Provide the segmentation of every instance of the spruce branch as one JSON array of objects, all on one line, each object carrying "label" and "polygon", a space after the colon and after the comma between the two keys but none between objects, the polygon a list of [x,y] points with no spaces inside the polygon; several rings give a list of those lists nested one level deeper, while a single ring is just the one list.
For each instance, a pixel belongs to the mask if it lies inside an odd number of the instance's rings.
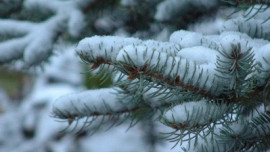
[{"label": "spruce branch", "polygon": [[220,30],[221,32],[226,31],[239,31],[239,32],[248,34],[250,37],[255,38],[261,38],[267,40],[269,40],[269,20],[270,18],[268,14],[269,14],[269,10],[270,12],[269,6],[263,5],[253,5],[253,6],[249,8],[244,12],[236,18],[227,20],[224,24],[222,28]]},{"label": "spruce branch", "polygon": [[[68,95],[58,99],[56,103],[54,104],[54,108],[53,112],[60,118],[65,118],[65,119],[69,118],[71,119],[77,117],[81,117],[93,115],[94,116],[103,114],[105,115],[109,115],[116,111],[122,111],[124,112],[125,107],[118,100],[116,95],[117,91],[112,88],[108,89],[92,90],[91,91],[85,92],[80,93],[76,95]],[[88,96],[91,95],[91,98]],[[109,96],[110,98],[107,97]]]},{"label": "spruce branch", "polygon": [[[83,128],[87,128],[93,126],[93,128],[98,129],[102,125],[111,121],[114,121],[110,126],[118,125],[126,120],[130,120],[131,118],[130,126],[133,126],[133,122],[138,122],[138,121],[147,119],[153,116],[159,112],[157,111],[162,111],[167,108],[175,104],[176,103],[171,102],[167,102],[157,103],[158,98],[152,98],[152,99],[148,97],[149,93],[145,93],[143,98],[139,99],[143,101],[135,100],[130,94],[132,93],[124,93],[118,88],[110,88],[106,89],[92,90],[80,93],[67,95],[60,98],[56,101],[53,107],[53,116],[59,119],[63,119],[68,121],[69,124],[72,128],[72,122],[76,121],[73,131],[77,127],[77,123],[82,119],[86,119],[81,127],[80,132]],[[140,114],[144,113],[143,114],[147,113],[147,116]],[[99,98],[103,96],[105,98]],[[110,96],[110,98],[107,97]]]},{"label": "spruce branch", "polygon": [[232,121],[231,114],[232,116],[233,106],[231,105],[227,105],[224,103],[212,103],[204,99],[203,99],[199,101],[193,101],[184,103],[173,107],[164,112],[161,118],[161,122],[170,127],[175,129],[174,133],[169,133],[167,139],[171,141],[176,141],[180,143],[180,145],[185,141],[189,143],[189,145],[192,141],[194,145],[198,144],[196,140],[200,138],[204,139],[206,137],[215,135],[215,127],[229,123]]},{"label": "spruce branch", "polygon": [[204,100],[190,102],[181,104],[174,107],[170,109],[166,112],[163,114],[162,121],[173,128],[180,130],[186,130],[189,128],[193,128],[197,129],[206,125],[209,125],[214,122],[219,121],[224,118],[224,115],[232,110],[232,107],[224,104],[220,104],[210,103],[210,102],[203,99]]},{"label": "spruce branch", "polygon": [[252,5],[257,4],[266,5],[270,5],[270,2],[267,0],[222,0],[229,3],[245,4]]},{"label": "spruce branch", "polygon": [[[256,116],[249,121],[244,121],[237,122],[226,128],[221,128],[221,131],[219,137],[218,135],[220,147],[223,144],[226,144],[222,146],[226,145],[228,150],[241,151],[265,151],[269,146],[268,142],[270,137],[269,130],[270,129],[269,122],[269,115],[266,113],[260,113],[260,114]],[[227,144],[229,140],[231,145],[231,146]]]},{"label": "spruce branch", "polygon": [[[41,151],[74,150],[75,148],[84,149],[91,145],[83,143],[89,138],[79,138],[87,133],[96,133],[100,127],[109,129],[124,123],[129,123],[128,129],[139,122],[143,127],[135,131],[135,136],[139,135],[140,145],[142,140],[139,133],[143,133],[145,139],[150,140],[146,146],[141,146],[144,152],[149,145],[149,151],[163,151],[164,145],[161,150],[156,141],[158,131],[163,133],[163,137],[177,146],[186,146],[181,150],[198,152],[219,151],[270,151],[270,56],[270,0],[222,0],[232,4],[240,10],[230,16],[226,16],[233,8],[227,4],[216,0],[77,0],[0,0],[0,21],[0,68],[30,69],[30,75],[37,68],[50,60],[53,64],[51,69],[46,66],[42,72],[37,69],[38,80],[31,94],[22,108],[18,108],[22,113],[9,106],[4,110],[3,117],[4,127],[0,126],[0,132],[5,133],[0,138],[0,151],[33,151],[38,147],[42,147]],[[80,66],[75,62],[74,54],[61,55],[55,58],[50,58],[54,53],[55,48],[64,49],[60,46],[69,43],[76,43],[77,39],[84,35],[95,35],[98,34],[133,36],[131,37],[109,36],[93,36],[82,39],[78,44],[75,51],[91,72],[90,77],[94,75],[102,80],[112,77],[113,81],[108,88],[92,89],[76,93],[68,94],[56,99],[52,107],[52,116],[58,120],[64,121],[67,128],[63,131],[79,131],[80,135],[70,136],[65,133],[57,136],[55,130],[65,126],[53,125],[42,111],[48,112],[47,98],[53,98],[65,92],[73,92],[80,89],[83,84],[79,76]],[[178,30],[169,35],[174,29],[189,29],[194,31]],[[6,141],[6,133],[11,133],[11,138]],[[10,143],[15,143],[20,147],[15,149]],[[90,138],[91,141],[98,139],[98,144],[102,141],[98,138]],[[14,112],[9,116],[9,109]],[[89,80],[84,84],[91,85]],[[46,130],[49,123],[50,131]],[[196,25],[189,25],[197,21]],[[41,112],[39,117],[36,112]],[[24,118],[20,122],[18,118]],[[145,40],[151,38],[156,40]],[[51,139],[55,140],[52,144]]]},{"label": "spruce branch", "polygon": [[90,38],[86,38],[80,41],[76,50],[77,53],[84,62],[93,64],[92,68],[94,69],[101,65],[102,64],[108,64],[113,65],[117,55],[121,48],[122,48],[127,45],[133,44],[137,44],[141,42],[142,41],[136,38],[123,38],[115,36],[95,36]]},{"label": "spruce branch", "polygon": [[[261,117],[260,122],[254,121],[257,124],[261,123],[266,117],[262,117],[254,114],[258,107],[262,105],[268,106],[268,96],[265,96],[267,89],[266,85],[268,84],[270,67],[270,54],[268,41],[260,41],[253,39],[245,34],[237,32],[224,32],[217,35],[205,35],[181,30],[172,34],[170,38],[170,42],[144,41],[134,38],[126,38],[107,36],[96,36],[82,40],[78,45],[76,51],[83,61],[88,64],[92,64],[92,69],[100,68],[105,65],[113,66],[115,71],[119,74],[115,79],[114,85],[119,87],[118,91],[109,95],[109,98],[103,98],[108,95],[98,96],[104,93],[106,94],[106,89],[100,90],[92,90],[86,93],[74,95],[64,97],[59,99],[54,107],[55,116],[64,119],[72,118],[76,120],[83,117],[92,118],[130,118],[136,122],[157,114],[162,122],[176,131],[168,133],[168,139],[180,144],[187,141],[199,150],[212,151],[217,149],[221,151],[232,150],[240,150],[250,148],[256,144],[246,147],[239,144],[245,137],[238,138],[238,134],[235,129],[246,130],[242,126],[247,126],[251,124],[249,118]],[[262,132],[255,133],[251,131],[249,136],[254,136],[249,140],[258,140],[258,145],[263,144],[267,140],[255,139],[255,135]],[[87,106],[76,107],[82,105],[79,100],[76,105],[72,105],[72,98],[87,102]],[[86,97],[99,96],[99,97],[90,98],[96,101],[89,101]],[[66,104],[70,106],[62,108],[60,104]],[[235,143],[232,145],[228,144],[231,139]],[[210,148],[207,144],[210,140],[212,144]],[[223,140],[226,143],[220,143],[219,139]],[[247,120],[242,124],[239,120]],[[262,127],[268,127],[264,123]],[[246,145],[252,145],[247,142]],[[251,127],[250,130],[255,129]]]},{"label": "spruce branch", "polygon": [[[259,54],[253,54],[252,52],[257,46],[253,48],[251,39],[245,35],[242,36],[248,40],[244,39],[236,33],[223,33],[219,36],[225,41],[221,43],[212,40],[207,37],[205,38],[201,37],[201,42],[198,39],[198,42],[192,45],[198,45],[199,41],[204,46],[197,47],[185,48],[181,49],[181,45],[175,45],[168,43],[163,43],[151,41],[140,42],[140,41],[133,44],[125,47],[119,43],[119,46],[115,45],[115,49],[113,48],[108,40],[114,37],[105,37],[103,42],[101,37],[95,37],[83,40],[78,46],[77,51],[83,60],[89,63],[94,63],[92,68],[96,68],[103,64],[108,64],[116,66],[121,71],[125,74],[127,74],[129,79],[138,78],[143,75],[147,81],[152,81],[153,77],[158,84],[165,82],[168,85],[173,86],[177,86],[196,93],[197,92],[206,97],[211,97],[211,92],[207,91],[206,87],[216,93],[213,83],[215,81],[222,85],[227,83],[223,82],[230,79],[231,72],[235,73],[235,76],[233,80],[242,81],[238,83],[240,86],[235,86],[237,81],[232,81],[231,85],[227,87],[230,91],[233,88],[240,88],[244,85],[252,85],[253,81],[257,81],[254,75],[259,64],[255,64],[255,60],[261,64],[267,64],[267,62],[261,60]],[[219,79],[206,73],[211,72],[215,73],[216,72],[213,68],[215,63],[214,59],[210,61],[204,60],[193,59],[190,57],[192,50],[204,50],[210,53],[212,53],[214,58],[217,56],[217,68],[220,73]],[[230,41],[236,39],[240,39],[239,44],[236,45],[227,43],[225,38],[229,38],[229,34],[233,34],[235,38],[230,37]],[[239,101],[238,94],[245,94],[240,90],[236,91],[232,101]],[[224,65],[226,61],[221,61],[222,58],[230,60],[231,65]],[[178,37],[176,32],[171,39],[172,41]],[[250,90],[251,86],[246,91],[251,93],[253,89]],[[224,97],[229,92],[220,95]],[[193,60],[188,61],[185,57],[187,57]],[[218,96],[214,97],[212,94],[212,98],[220,98]],[[185,36],[180,40],[185,40]],[[208,50],[207,46],[212,48]],[[211,50],[215,48],[218,51]],[[229,52],[223,52],[224,49]],[[201,65],[196,65],[196,63],[200,63]],[[249,71],[245,71],[245,69],[250,69]],[[128,41],[134,41],[132,40],[125,39]],[[249,78],[245,79],[248,74]],[[186,33],[181,32],[186,36]],[[156,63],[152,61],[159,61]],[[123,40],[120,41],[125,43]],[[90,53],[88,52],[90,48]]]},{"label": "spruce branch", "polygon": [[177,17],[181,19],[185,19],[185,16],[181,15],[184,14],[191,14],[195,11],[189,11],[192,9],[186,9],[189,8],[194,8],[191,10],[196,10],[196,12],[211,12],[211,10],[213,10],[218,6],[219,2],[216,0],[197,0],[187,1],[169,0],[165,0],[163,1],[157,5],[157,10],[154,17],[157,20],[163,22],[174,22],[174,19],[175,21]]},{"label": "spruce branch", "polygon": [[[232,44],[232,47],[230,52],[220,52],[224,58],[225,59],[221,59],[221,57],[217,57],[217,71],[219,71],[218,76],[223,78],[226,81],[230,81],[230,83],[226,84],[224,92],[227,90],[231,90],[231,95],[229,95],[233,98],[238,98],[247,93],[245,92],[250,90],[243,90],[248,87],[252,87],[253,86],[248,86],[250,82],[254,79],[250,78],[246,78],[247,76],[252,74],[252,69],[254,69],[254,55],[252,51],[251,53],[251,48],[246,49],[248,50],[243,50],[241,47],[240,43],[236,44],[237,45]],[[229,91],[228,94],[230,94]]]},{"label": "spruce branch", "polygon": [[28,68],[32,66],[39,65],[44,62],[47,61],[49,56],[53,53],[52,51],[57,39],[61,36],[61,34],[67,31],[73,37],[78,37],[81,33],[84,28],[85,24],[84,20],[84,16],[80,9],[83,9],[80,7],[82,2],[78,1],[74,2],[70,1],[65,1],[65,2],[57,0],[49,3],[44,0],[25,0],[22,7],[25,10],[31,11],[32,9],[39,8],[41,12],[51,12],[53,15],[48,18],[40,23],[36,23],[31,21],[22,21],[11,19],[0,19],[0,35],[8,38],[0,43],[0,64],[8,64],[14,61],[22,61],[22,67]]},{"label": "spruce branch", "polygon": [[[0,19],[0,25],[2,30],[0,34],[9,35],[14,33],[20,35],[27,34],[23,37],[10,40],[0,43],[0,47],[1,51],[0,56],[0,64],[8,63],[15,60],[22,59],[24,60],[26,65],[29,66],[39,63],[40,61],[49,57],[52,52],[52,45],[61,32],[60,28],[63,28],[63,24],[60,23],[65,19],[59,16],[50,19],[38,25],[30,22],[16,21],[11,20],[7,19]],[[46,44],[47,47],[40,47],[41,44]]]},{"label": "spruce branch", "polygon": [[[126,66],[124,67],[127,72],[130,73],[128,77],[130,79],[139,78],[140,76],[139,74],[145,75],[146,77],[145,79],[149,81],[157,83],[162,85],[165,86],[166,84],[171,86],[172,87],[179,87],[185,89],[194,93],[198,93],[203,96],[205,97],[209,97],[213,96],[206,91],[199,88],[195,87],[191,85],[184,84],[184,83],[180,81],[180,77],[179,75],[174,79],[166,78],[166,76],[157,74],[158,73],[150,73],[149,71],[145,71],[147,70],[147,65],[142,68],[142,69],[130,67]],[[164,83],[165,81],[165,85]]]}]

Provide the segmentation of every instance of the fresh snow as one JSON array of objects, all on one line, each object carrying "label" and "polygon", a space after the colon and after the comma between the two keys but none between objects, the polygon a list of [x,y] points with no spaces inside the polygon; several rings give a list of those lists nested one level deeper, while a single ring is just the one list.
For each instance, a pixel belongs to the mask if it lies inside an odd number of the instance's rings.
[{"label": "fresh snow", "polygon": [[[78,38],[84,34],[87,19],[83,11],[84,7],[96,0],[56,0],[48,2],[48,0],[11,0],[16,3],[23,2],[21,7],[29,10],[38,8],[41,12],[53,14],[45,20],[38,22],[9,19],[0,19],[0,36],[4,38],[0,43],[0,64],[23,62],[24,67],[37,66],[44,62],[49,61],[43,68],[28,72],[36,77],[31,85],[31,91],[23,94],[24,98],[19,105],[13,104],[11,100],[0,87],[0,151],[21,152],[42,151],[55,151],[59,152],[74,151],[89,152],[87,151],[119,152],[134,151],[147,152],[151,144],[145,140],[146,126],[143,122],[125,132],[130,127],[128,123],[124,123],[106,132],[103,127],[92,136],[68,133],[60,134],[60,131],[69,125],[68,131],[87,131],[87,121],[91,121],[91,116],[101,114],[109,115],[115,112],[129,110],[137,106],[145,105],[155,108],[165,103],[172,105],[167,109],[161,109],[157,115],[161,115],[161,121],[168,126],[155,122],[153,130],[164,133],[176,131],[167,123],[190,127],[194,125],[204,125],[223,117],[228,109],[227,105],[217,105],[204,98],[187,102],[181,100],[181,85],[174,87],[170,83],[161,85],[155,81],[149,82],[139,77],[132,78],[132,74],[139,76],[146,70],[146,77],[153,76],[158,79],[169,80],[180,84],[209,92],[213,95],[219,95],[219,89],[226,85],[218,76],[217,60],[223,59],[221,53],[232,54],[234,47],[240,45],[241,53],[245,53],[250,50],[254,55],[253,73],[245,77],[245,79],[255,75],[257,85],[265,85],[270,72],[270,45],[269,8],[264,11],[256,12],[261,6],[250,8],[245,12],[236,13],[236,17],[227,19],[218,15],[215,20],[206,19],[186,27],[191,31],[181,30],[171,33],[176,27],[152,24],[149,31],[138,31],[130,33],[124,22],[115,22],[113,18],[115,14],[107,16],[107,12],[93,21],[94,28],[120,36],[94,36],[82,39],[78,44],[76,48],[68,44],[61,44],[67,34],[72,38]],[[104,61],[109,64],[104,67],[107,72],[121,71],[114,78],[114,84],[119,75],[126,74],[121,80],[130,86],[119,86],[126,90],[121,90],[117,87],[87,90],[83,86],[83,66],[78,62],[78,57],[91,64],[99,64]],[[189,1],[171,0],[165,0],[157,4],[153,19],[162,24],[173,19],[177,15],[181,16],[188,13],[190,8],[194,8],[210,10],[218,4],[218,0],[193,0]],[[156,152],[179,151],[179,146],[169,151],[173,144],[161,142],[155,144]],[[246,130],[244,123],[238,121],[228,126],[237,135],[242,135]],[[244,116],[244,120],[250,121],[260,113],[264,112],[264,106],[258,106],[251,114]],[[120,5],[126,7],[134,7],[141,2],[135,0],[121,0]],[[210,146],[200,137],[190,141],[192,146],[198,139],[198,145]],[[223,127],[216,124],[214,134],[219,134]],[[260,133],[270,132],[258,124],[257,128]],[[52,116],[65,120],[62,124],[54,120]],[[253,130],[248,137],[258,137]],[[57,48],[61,45],[69,45],[65,48]],[[75,118],[76,122],[70,124],[71,119]],[[156,40],[142,40],[150,37]],[[182,146],[189,147],[185,141]],[[174,105],[174,101],[178,101],[179,105]],[[127,72],[132,67],[134,71]],[[126,92],[120,95],[118,91]],[[94,127],[99,123],[94,122]],[[138,102],[137,97],[142,101]],[[8,0],[3,0],[6,4]]]},{"label": "fresh snow", "polygon": [[269,57],[267,52],[259,49],[263,47],[266,51],[266,45],[268,41],[261,41],[257,39],[253,39],[244,33],[234,32],[224,32],[218,35],[203,35],[198,33],[181,30],[173,33],[170,38],[170,42],[160,42],[152,40],[144,41],[132,38],[125,38],[113,36],[96,36],[83,39],[78,45],[76,49],[83,59],[87,58],[88,62],[95,62],[99,56],[112,64],[118,64],[119,61],[122,64],[143,68],[147,65],[148,70],[153,70],[163,76],[173,78],[180,76],[180,80],[186,84],[191,83],[202,89],[209,91],[213,89],[213,84],[217,85],[219,82],[216,76],[216,63],[217,57],[222,58],[221,52],[231,54],[235,46],[239,45],[241,49],[241,53],[244,53],[250,49],[255,53],[255,62],[262,64],[263,66],[261,67],[263,71],[269,71],[267,62]]},{"label": "fresh snow", "polygon": [[188,31],[182,30],[174,32],[173,32],[170,37],[170,40],[168,41],[180,44],[181,46],[185,48],[188,47],[197,46],[201,45],[202,34]]},{"label": "fresh snow", "polygon": [[107,88],[105,89],[101,89],[85,91],[80,93],[66,95],[57,99],[53,106],[53,112],[56,116],[57,117],[62,118],[62,112],[63,114],[63,118],[67,118],[67,116],[80,116],[83,114],[87,116],[88,115],[90,116],[91,114],[96,112],[98,113],[105,114],[108,112],[115,112],[124,108],[124,105],[118,99],[117,94],[117,90],[114,88]]},{"label": "fresh snow", "polygon": [[85,19],[84,15],[81,11],[81,1],[61,1],[57,0],[48,3],[46,0],[26,0],[23,4],[24,7],[30,10],[34,8],[41,8],[40,11],[56,13],[52,17],[40,23],[36,23],[27,21],[18,21],[10,19],[0,19],[0,35],[7,36],[19,36],[19,38],[14,38],[6,41],[0,42],[0,63],[7,63],[16,60],[20,59],[24,61],[26,67],[37,65],[41,63],[49,57],[52,53],[53,48],[55,41],[58,37],[60,33],[65,31],[67,29],[70,35],[74,37],[78,37],[81,33],[85,26]]},{"label": "fresh snow", "polygon": [[89,60],[90,61],[95,61],[97,57],[100,57],[104,59],[104,60],[115,61],[117,55],[120,49],[127,45],[133,44],[137,44],[141,42],[142,41],[136,38],[126,38],[114,36],[94,36],[90,38],[85,38],[79,42],[78,46],[76,49],[76,50],[78,54],[83,56]]},{"label": "fresh snow", "polygon": [[197,101],[193,101],[181,104],[174,107],[164,113],[163,118],[166,122],[170,122],[170,123],[186,125],[189,127],[193,125],[201,125],[208,124],[210,120],[211,121],[215,121],[214,120],[216,117],[217,119],[222,117],[227,107],[224,105],[217,105],[209,103],[207,102],[209,101],[202,99],[204,100]]}]

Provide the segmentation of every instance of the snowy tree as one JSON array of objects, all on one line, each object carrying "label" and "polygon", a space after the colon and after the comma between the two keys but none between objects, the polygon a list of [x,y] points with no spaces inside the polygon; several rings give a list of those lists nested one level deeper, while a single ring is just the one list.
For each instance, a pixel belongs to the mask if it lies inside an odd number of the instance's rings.
[{"label": "snowy tree", "polygon": [[[268,1],[208,0],[101,0],[54,0],[49,2],[44,0],[0,0],[0,13],[0,65],[3,71],[18,71],[30,77],[31,87],[26,82],[22,94],[16,103],[4,91],[0,90],[0,96],[3,101],[1,105],[1,114],[0,150],[7,151],[62,151],[101,151],[105,152],[124,151],[156,151],[160,152],[175,151],[266,151],[270,149],[269,140],[269,106],[270,50],[269,39],[270,13]],[[100,75],[101,80],[113,79],[109,87],[103,88],[86,89],[83,79],[85,69],[93,75]],[[6,139],[6,134],[10,134],[10,139]]]}]

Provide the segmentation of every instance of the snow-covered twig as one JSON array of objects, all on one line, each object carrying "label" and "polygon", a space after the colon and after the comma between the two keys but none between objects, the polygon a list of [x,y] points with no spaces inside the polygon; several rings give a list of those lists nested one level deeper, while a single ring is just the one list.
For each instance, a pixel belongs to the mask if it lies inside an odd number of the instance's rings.
[{"label": "snow-covered twig", "polygon": [[[29,9],[40,8],[40,11],[51,12],[55,14],[50,18],[40,23],[36,23],[28,21],[22,21],[10,19],[0,19],[0,35],[10,37],[15,37],[15,38],[4,41],[0,43],[0,64],[10,63],[10,62],[18,60],[22,60],[25,67],[29,67],[31,66],[38,65],[46,60],[52,53],[52,49],[56,40],[57,40],[61,33],[65,32],[67,28],[67,30],[71,36],[76,37],[80,35],[82,31],[85,26],[85,19],[84,15],[81,10],[82,8],[80,1],[62,1],[56,0],[49,3],[45,0],[26,0],[23,4],[23,8]],[[91,3],[91,0],[86,1]]]}]

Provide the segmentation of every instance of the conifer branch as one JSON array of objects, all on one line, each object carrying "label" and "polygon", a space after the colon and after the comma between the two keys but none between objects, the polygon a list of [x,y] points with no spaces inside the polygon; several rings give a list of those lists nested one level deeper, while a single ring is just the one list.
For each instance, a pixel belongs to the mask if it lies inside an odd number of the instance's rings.
[{"label": "conifer branch", "polygon": [[[10,19],[0,19],[0,34],[2,37],[6,37],[9,39],[0,42],[0,64],[8,64],[14,61],[21,61],[22,63],[21,67],[15,67],[18,68],[28,68],[33,66],[40,65],[48,60],[48,59],[53,53],[53,47],[58,38],[65,32],[74,38],[79,36],[84,28],[85,24],[84,20],[84,16],[81,11],[79,6],[82,2],[77,1],[72,3],[71,1],[65,2],[57,0],[49,3],[45,0],[26,0],[23,4],[22,8],[29,11],[35,8],[41,8],[40,12],[51,12],[52,16],[45,20],[40,23],[36,23],[31,21],[21,21]],[[81,24],[77,24],[78,21]]]},{"label": "conifer branch", "polygon": [[[178,31],[171,35],[170,42],[144,41],[134,38],[126,38],[107,36],[95,36],[90,38],[86,38],[79,43],[76,50],[81,59],[88,64],[92,64],[91,69],[96,69],[106,65],[114,67],[114,71],[118,71],[120,75],[116,80],[114,85],[120,87],[120,91],[114,93],[112,98],[103,99],[103,96],[99,97],[96,101],[92,101],[81,107],[75,107],[80,104],[64,107],[58,106],[64,103],[71,104],[71,100],[66,97],[58,100],[59,105],[54,106],[55,110],[55,116],[64,119],[77,119],[85,117],[90,118],[130,118],[133,120],[142,120],[149,116],[156,114],[160,115],[160,121],[176,131],[169,133],[168,139],[175,142],[180,143],[187,141],[196,147],[201,144],[201,140],[208,140],[213,137],[215,141],[210,149],[231,150],[237,150],[244,147],[238,146],[238,142],[245,139],[258,140],[252,135],[261,134],[261,132],[252,133],[252,127],[248,128],[249,138],[243,133],[243,138],[239,134],[236,129],[243,126],[248,126],[252,123],[239,124],[239,120],[246,119],[258,109],[255,107],[266,103],[268,99],[260,99],[265,96],[265,86],[269,77],[270,65],[268,61],[270,57],[268,41],[263,41],[257,45],[258,40],[250,37],[245,34],[237,32],[224,32],[218,35],[205,36],[201,34],[184,31]],[[98,94],[93,90],[86,96],[90,96],[106,93],[101,90]],[[262,118],[256,122],[257,125],[264,121],[265,117],[258,116]],[[82,101],[89,102],[83,97],[79,97]],[[229,141],[233,141],[235,145],[228,145]],[[202,145],[203,149],[209,150],[207,146]],[[252,146],[247,142],[248,147],[243,148],[251,148]],[[225,143],[219,143],[219,138]],[[71,98],[77,98],[78,96],[75,95]],[[263,111],[268,111],[265,106]]]},{"label": "conifer branch", "polygon": [[249,5],[253,4],[251,5],[258,4],[270,5],[270,4],[269,0],[224,0],[228,2],[233,2],[241,4],[251,4]]},{"label": "conifer branch", "polygon": [[[164,81],[167,85],[169,85],[173,87],[180,87],[187,90],[192,92],[195,94],[197,93],[204,97],[212,98],[216,98],[216,97],[212,95],[207,91],[194,86],[185,84],[184,82],[180,81],[180,75],[176,76],[176,78],[174,79],[169,78],[165,76],[154,72],[155,73],[151,73],[151,72],[152,71],[147,69],[148,65],[146,63],[146,65],[142,67],[144,68],[123,66],[125,70],[129,72],[128,77],[130,79],[140,78],[140,75],[144,75],[147,77],[146,80],[153,82],[158,82],[158,84],[164,85]],[[153,79],[157,79],[155,80],[153,81]],[[159,81],[156,81],[157,80]]]}]

